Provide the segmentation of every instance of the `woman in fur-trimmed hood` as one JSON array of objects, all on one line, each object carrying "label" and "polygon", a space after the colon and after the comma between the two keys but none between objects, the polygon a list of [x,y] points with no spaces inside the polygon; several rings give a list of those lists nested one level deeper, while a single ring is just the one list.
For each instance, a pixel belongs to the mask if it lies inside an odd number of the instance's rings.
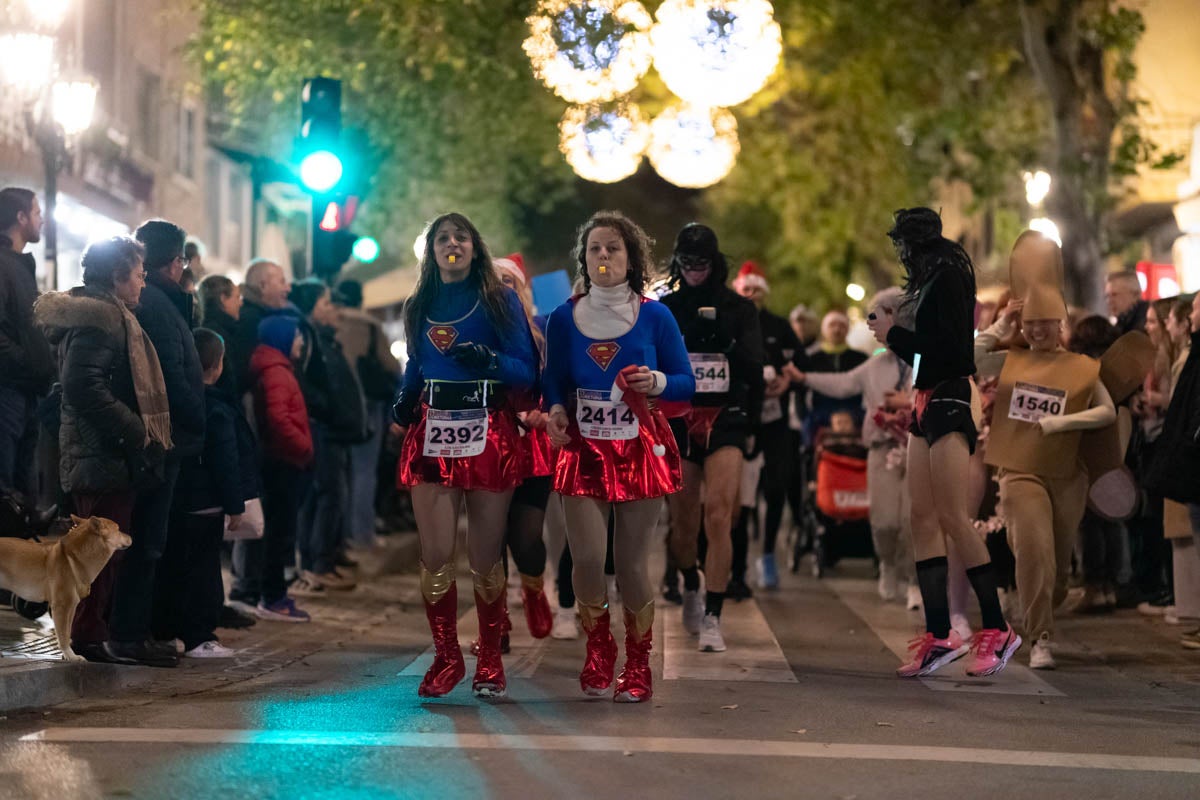
[{"label": "woman in fur-trimmed hood", "polygon": [[[138,304],[145,281],[142,246],[130,237],[116,237],[90,245],[82,259],[84,285],[63,293],[46,293],[34,307],[35,320],[58,355],[61,388],[60,477],[78,516],[101,516],[115,521],[123,532],[131,533],[134,500],[139,490],[154,488],[161,477],[165,451],[171,448],[170,418],[164,380],[156,351],[130,309]],[[112,558],[92,583],[91,593],[78,605],[71,633],[73,651],[91,661],[110,661],[108,615],[121,556]]]}]

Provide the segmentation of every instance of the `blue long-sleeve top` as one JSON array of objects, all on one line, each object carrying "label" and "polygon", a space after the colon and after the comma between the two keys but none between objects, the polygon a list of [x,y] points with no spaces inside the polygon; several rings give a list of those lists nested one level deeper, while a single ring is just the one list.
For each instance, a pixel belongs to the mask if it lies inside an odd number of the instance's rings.
[{"label": "blue long-sleeve top", "polygon": [[[477,285],[469,279],[458,283],[443,284],[421,325],[420,334],[408,343],[408,361],[403,380],[403,389],[418,394],[426,380],[466,381],[488,379],[516,388],[531,387],[536,380],[538,360],[526,315],[518,295],[507,287],[503,288],[503,297],[511,322],[509,331],[498,331],[489,319]],[[445,354],[453,345],[466,343],[484,344],[497,354],[495,369],[471,369]]]},{"label": "blue long-sleeve top", "polygon": [[686,401],[695,393],[695,380],[681,333],[671,312],[659,302],[648,300],[641,304],[637,320],[628,332],[611,340],[593,340],[579,331],[573,319],[574,303],[572,299],[559,307],[550,315],[547,327],[547,363],[542,379],[543,404],[547,410],[557,404],[566,406],[576,389],[607,391],[611,388],[619,371],[629,365],[645,366],[666,375],[666,387],[659,397],[669,401]]}]

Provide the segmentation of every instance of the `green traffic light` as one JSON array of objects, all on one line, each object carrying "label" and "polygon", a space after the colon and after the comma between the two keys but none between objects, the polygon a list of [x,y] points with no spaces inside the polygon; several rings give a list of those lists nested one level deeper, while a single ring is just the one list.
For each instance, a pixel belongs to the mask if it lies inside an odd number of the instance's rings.
[{"label": "green traffic light", "polygon": [[309,154],[302,161],[300,165],[300,173],[301,179],[306,187],[315,192],[321,193],[329,191],[341,180],[343,173],[343,165],[341,159],[335,154],[327,150],[320,150]]},{"label": "green traffic light", "polygon": [[377,259],[380,253],[380,247],[377,241],[373,237],[365,236],[357,239],[353,245],[352,252],[355,258],[362,263],[372,263]]}]

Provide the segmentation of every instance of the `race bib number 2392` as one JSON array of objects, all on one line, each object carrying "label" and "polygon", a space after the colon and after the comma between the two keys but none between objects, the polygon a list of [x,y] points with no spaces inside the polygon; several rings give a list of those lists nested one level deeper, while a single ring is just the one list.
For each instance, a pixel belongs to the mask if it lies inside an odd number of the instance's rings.
[{"label": "race bib number 2392", "polygon": [[427,457],[442,458],[455,457],[470,457],[482,454],[486,445],[488,426],[487,409],[447,410],[429,409],[427,413],[423,455]]}]

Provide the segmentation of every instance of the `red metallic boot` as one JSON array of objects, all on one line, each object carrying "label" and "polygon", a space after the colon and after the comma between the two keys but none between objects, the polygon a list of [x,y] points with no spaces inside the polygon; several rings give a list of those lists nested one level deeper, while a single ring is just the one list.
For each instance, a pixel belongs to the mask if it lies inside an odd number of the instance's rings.
[{"label": "red metallic boot", "polygon": [[648,701],[652,696],[652,680],[649,658],[652,642],[652,627],[654,612],[653,601],[636,614],[627,608],[624,610],[626,662],[616,682],[614,701],[621,703],[638,703]]},{"label": "red metallic boot", "polygon": [[435,649],[434,661],[421,682],[418,693],[422,697],[440,697],[450,692],[465,676],[465,665],[458,639],[457,626],[457,592],[453,577],[454,566],[451,562],[435,573],[429,573],[422,563],[420,570],[421,589]]},{"label": "red metallic boot", "polygon": [[581,691],[590,696],[601,696],[606,694],[613,681],[617,651],[617,646],[610,629],[610,614],[606,603],[602,606],[591,606],[580,603],[579,610],[584,629],[587,633],[586,660],[580,677]]},{"label": "red metallic boot", "polygon": [[503,697],[506,692],[506,679],[501,657],[501,639],[505,632],[505,623],[507,619],[505,580],[502,564],[498,563],[485,576],[473,571],[476,605],[479,627],[477,666],[473,681],[473,692],[478,697]]},{"label": "red metallic boot", "polygon": [[[509,654],[511,649],[510,638],[510,633],[512,629],[512,623],[506,605],[504,613],[504,622],[502,626],[502,631],[500,643],[500,652],[505,655]],[[479,639],[477,638],[470,644],[470,653],[474,656],[478,656],[479,650]]]},{"label": "red metallic boot", "polygon": [[543,639],[549,635],[553,624],[553,615],[544,588],[544,576],[530,576],[521,574],[523,606],[525,617],[531,636],[536,639]]}]

